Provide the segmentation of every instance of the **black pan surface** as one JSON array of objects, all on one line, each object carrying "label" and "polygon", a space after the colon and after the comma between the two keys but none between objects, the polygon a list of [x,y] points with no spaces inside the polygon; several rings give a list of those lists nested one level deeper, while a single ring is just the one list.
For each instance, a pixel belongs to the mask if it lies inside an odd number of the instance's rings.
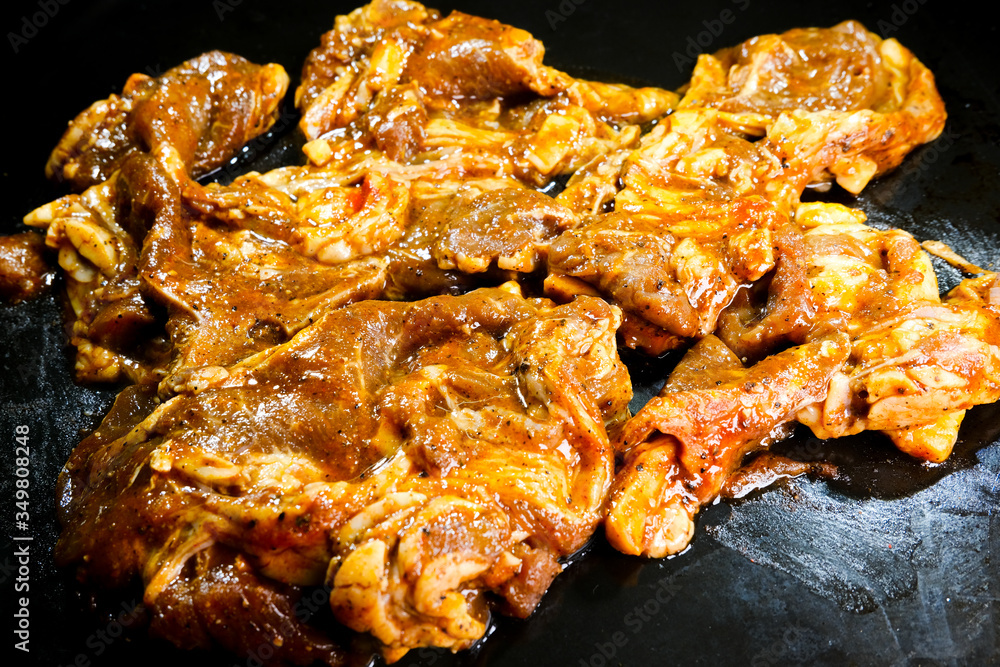
[{"label": "black pan surface", "polygon": [[[916,464],[875,434],[823,443],[804,432],[781,445],[782,452],[803,460],[831,460],[841,468],[837,481],[792,480],[734,503],[719,503],[702,514],[692,548],[671,560],[651,561],[616,554],[599,535],[556,581],[533,617],[525,621],[499,620],[487,642],[459,656],[428,649],[411,652],[400,665],[574,666],[699,664],[942,665],[1000,664],[1000,404],[970,410],[951,461],[935,468]],[[735,44],[753,35],[856,18],[883,37],[896,37],[933,70],[949,111],[949,120],[941,139],[914,152],[897,171],[872,185],[857,199],[835,190],[824,197],[864,209],[873,225],[905,228],[919,239],[941,239],[979,266],[1000,270],[1000,78],[997,74],[997,10],[971,9],[955,2],[929,1],[809,3],[720,0],[675,4],[646,0],[510,0],[437,3],[441,10],[460,9],[526,28],[547,45],[547,63],[581,75],[676,88],[688,78],[695,54]],[[59,527],[54,514],[54,479],[72,448],[109,407],[115,390],[75,385],[62,324],[58,281],[50,294],[32,303],[0,308],[0,490],[0,572],[6,665],[266,665],[267,650],[246,660],[220,652],[187,652],[146,637],[131,611],[141,599],[136,589],[93,603],[51,559]],[[0,233],[21,231],[20,219],[28,210],[66,193],[44,181],[42,165],[70,118],[92,102],[117,91],[131,72],[155,74],[209,49],[225,49],[259,62],[280,62],[296,81],[303,59],[337,15],[353,9],[354,3],[235,0],[192,2],[38,0],[6,3],[4,62],[3,204]],[[291,114],[218,179],[300,160]],[[26,531],[14,524],[14,438],[17,425],[28,426],[30,447],[30,521]],[[673,359],[651,360],[629,355],[638,406],[658,390]],[[15,650],[13,599],[29,597],[30,654]],[[20,583],[15,550],[29,544],[30,574]],[[957,284],[961,274],[937,262],[942,290]],[[319,625],[332,625],[320,598],[308,611]],[[347,635],[364,665],[364,643]]]}]

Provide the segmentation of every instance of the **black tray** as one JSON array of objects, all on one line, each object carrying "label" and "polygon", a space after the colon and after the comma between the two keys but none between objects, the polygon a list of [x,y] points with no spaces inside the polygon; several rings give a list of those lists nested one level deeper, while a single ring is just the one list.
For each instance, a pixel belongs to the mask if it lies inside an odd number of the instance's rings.
[{"label": "black tray", "polygon": [[[532,619],[500,619],[487,642],[459,656],[428,649],[412,651],[400,665],[512,665],[809,664],[996,664],[1000,659],[1000,405],[970,410],[953,457],[943,466],[925,467],[898,453],[877,434],[824,442],[801,432],[780,449],[802,460],[833,460],[845,477],[833,482],[800,479],[703,512],[691,549],[672,560],[648,561],[614,553],[601,536],[559,576]],[[858,199],[834,190],[827,197],[866,210],[872,225],[905,228],[919,239],[940,238],[976,264],[1000,270],[1000,88],[996,71],[997,17],[956,3],[770,3],[742,0],[691,3],[511,0],[503,3],[457,2],[437,5],[489,16],[529,30],[548,46],[547,62],[577,74],[675,88],[688,78],[695,53],[734,44],[752,35],[857,18],[884,37],[897,37],[933,70],[950,116],[942,138],[914,152],[898,171],[874,183]],[[296,82],[303,58],[349,3],[232,1],[160,2],[37,0],[6,7],[4,184],[5,204],[0,233],[19,231],[21,215],[66,192],[43,181],[42,165],[70,118],[93,101],[117,91],[132,71],[155,74],[208,49],[231,50],[257,62],[281,62]],[[185,652],[115,623],[112,617],[139,600],[138,590],[103,603],[95,615],[67,572],[55,569],[50,556],[59,529],[54,514],[54,479],[74,444],[97,423],[115,394],[112,389],[77,386],[70,380],[71,358],[62,329],[58,284],[51,295],[29,304],[0,309],[0,438],[1,443],[0,580],[6,605],[15,595],[13,502],[14,426],[28,425],[31,445],[30,654],[12,650],[14,619],[5,611],[3,633],[15,665],[257,665],[222,652]],[[263,170],[299,159],[290,116],[220,178],[251,168]],[[671,362],[630,356],[639,405],[657,391]],[[960,280],[958,272],[936,261],[943,290]],[[317,623],[332,622],[320,608]]]}]

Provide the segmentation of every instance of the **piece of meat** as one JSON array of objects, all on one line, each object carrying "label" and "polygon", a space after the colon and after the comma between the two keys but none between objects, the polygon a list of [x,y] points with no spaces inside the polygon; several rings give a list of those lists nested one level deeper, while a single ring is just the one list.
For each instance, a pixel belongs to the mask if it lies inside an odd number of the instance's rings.
[{"label": "piece of meat", "polygon": [[408,223],[410,186],[408,182],[375,170],[370,170],[355,182],[317,178],[306,180],[287,180],[273,173],[263,174],[253,173],[237,178],[230,187],[187,188],[187,205],[202,214],[224,222],[233,228],[248,229],[288,245],[302,255],[330,265],[381,253],[401,236]]},{"label": "piece of meat", "polygon": [[445,18],[417,4],[379,1],[340,18],[306,62],[303,83],[297,91],[297,104],[303,112],[302,130],[310,140],[305,149],[313,165],[323,167],[343,152],[356,152],[363,147],[378,151],[392,160],[410,165],[421,165],[460,154],[495,164],[492,176],[512,175],[530,186],[545,187],[557,176],[569,174],[610,151],[634,145],[640,133],[638,124],[662,116],[676,104],[676,94],[654,88],[635,88],[577,80],[542,65],[543,46],[526,32],[492,21],[455,12]]},{"label": "piece of meat", "polygon": [[780,35],[763,35],[712,55],[701,55],[679,108],[716,108],[725,115],[729,123],[746,133],[766,136],[765,147],[780,159],[786,168],[786,177],[799,190],[809,184],[821,184],[833,180],[855,195],[874,177],[896,167],[913,148],[936,138],[943,130],[946,114],[931,72],[895,39],[884,40],[854,21],[847,21],[828,29],[794,29]]},{"label": "piece of meat", "polygon": [[828,479],[837,478],[837,468],[833,464],[822,462],[801,462],[766,451],[760,453],[728,477],[720,492],[721,497],[729,499],[743,498],[751,493],[768,487],[782,479],[794,478],[803,475],[817,476]]},{"label": "piece of meat", "polygon": [[836,204],[811,203],[800,205],[795,215],[799,230],[785,229],[779,237],[780,265],[768,286],[766,299],[745,298],[721,319],[720,335],[744,357],[758,358],[778,345],[816,340],[835,331],[850,335],[852,348],[847,363],[832,379],[829,393],[824,399],[804,408],[796,418],[811,428],[818,437],[839,437],[867,430],[882,430],[904,451],[933,463],[945,460],[953,447],[965,409],[997,400],[1000,356],[990,300],[967,289],[963,298],[940,302],[936,277],[929,257],[911,235],[899,230],[879,230],[864,225],[865,213]]},{"label": "piece of meat", "polygon": [[[550,246],[550,272],[586,280],[629,312],[626,344],[652,353],[663,352],[679,338],[703,336],[714,330],[721,310],[735,301],[733,315],[751,295],[750,286],[781,263],[774,287],[797,281],[794,243],[772,242],[774,232],[783,227],[783,240],[796,233],[783,216],[794,216],[803,190],[836,175],[846,189],[856,193],[871,177],[897,165],[914,145],[933,139],[943,128],[944,110],[927,69],[895,42],[877,42],[883,52],[874,53],[875,46],[851,46],[853,40],[875,40],[854,23],[827,31],[794,32],[787,37],[801,52],[774,36],[752,40],[739,51],[703,57],[698,70],[726,71],[739,80],[738,93],[720,92],[696,77],[679,108],[642,139],[636,150],[607,152],[574,177],[559,198],[575,209],[596,212],[613,204],[617,217],[595,217],[563,235]],[[780,316],[785,326],[756,326],[756,341],[737,345],[759,359],[779,332],[803,342],[809,305],[800,299],[778,312],[776,302],[771,309],[771,323]],[[846,61],[862,69],[882,68],[890,91],[885,100],[873,100],[874,88],[859,80],[845,92],[816,82],[820,79],[850,80],[838,74]],[[746,139],[753,118],[764,118],[765,140],[753,142]],[[856,47],[878,60],[867,63],[843,56]],[[742,232],[716,221],[740,220]],[[863,108],[864,103],[877,106],[878,111]]]},{"label": "piece of meat", "polygon": [[528,185],[541,188],[548,186],[555,177],[569,174],[601,156],[636,144],[640,131],[636,125],[603,120],[594,112],[573,102],[569,93],[510,104],[497,99],[487,102],[458,98],[442,109],[429,110],[419,89],[412,82],[393,87],[383,92],[355,118],[325,135],[306,144],[305,150],[313,166],[326,168],[331,162],[366,153],[379,160],[375,151],[400,164],[427,170],[430,163],[462,159],[476,170],[490,166],[490,176],[512,176]]},{"label": "piece of meat", "polygon": [[24,223],[46,229],[46,245],[59,250],[59,263],[67,275],[67,291],[75,319],[71,324],[71,343],[77,348],[76,375],[81,380],[158,382],[165,376],[172,354],[164,329],[163,302],[140,275],[140,260],[151,229],[169,227],[185,217],[181,193],[192,179],[216,169],[232,157],[240,146],[272,126],[289,80],[280,65],[258,66],[235,55],[212,51],[182,64],[156,78],[135,74],[129,79],[122,94],[97,103],[75,118],[50,157],[45,171],[50,178],[68,182],[83,193],[62,198],[28,213]]},{"label": "piece of meat", "polygon": [[[418,3],[405,0],[377,0],[356,9],[349,14],[336,16],[334,28],[321,36],[321,45],[312,50],[304,63],[300,83],[295,93],[295,106],[301,111],[324,104],[319,98],[356,62],[370,59],[373,50],[385,34],[399,28],[414,30],[427,23],[441,18],[439,13]],[[323,132],[313,135],[306,131],[307,136],[314,138]]]},{"label": "piece of meat", "polygon": [[596,157],[572,174],[567,181],[566,186],[556,197],[560,202],[579,215],[596,215],[602,212],[610,212],[614,206],[614,199],[621,187],[621,174],[623,166],[634,150],[630,147],[615,150]]},{"label": "piece of meat", "polygon": [[605,122],[616,124],[643,124],[660,119],[665,116],[677,106],[679,98],[675,93],[654,87],[634,87],[626,85],[576,79],[568,86],[567,95],[570,100],[586,109]]},{"label": "piece of meat", "polygon": [[251,178],[238,180],[232,185],[203,187],[182,174],[166,172],[157,159],[139,154],[130,156],[108,181],[40,208],[25,217],[28,224],[47,227],[47,244],[58,249],[76,319],[72,325],[72,342],[77,348],[77,374],[80,379],[112,381],[125,377],[137,382],[161,383],[166,395],[224,366],[283,341],[327,309],[380,294],[385,284],[385,261],[373,255],[403,231],[408,187],[374,173],[355,187],[323,187],[295,198]]},{"label": "piece of meat", "polygon": [[846,111],[875,108],[884,98],[890,75],[880,53],[881,39],[856,21],[845,21],[831,28],[795,28],[779,35],[771,34],[756,36],[736,46],[700,56],[680,107],[709,107],[736,114],[758,114],[772,120],[782,112],[798,109],[809,111],[831,110]]},{"label": "piece of meat", "polygon": [[[361,163],[332,161],[323,167],[298,167],[281,169],[237,181],[247,187],[256,183],[294,198],[300,211],[307,207],[338,222],[333,231],[342,228],[353,235],[370,228],[379,244],[368,244],[366,251],[384,252],[388,263],[387,297],[400,299],[461,292],[482,285],[496,285],[544,266],[549,242],[560,232],[577,224],[578,216],[552,198],[527,187],[515,178],[496,178],[490,165],[480,168],[458,155],[453,159],[446,158],[412,165],[399,164],[382,156],[367,156]],[[371,206],[362,207],[380,215],[346,215],[341,211],[362,194],[357,189],[343,186],[362,173],[368,174],[364,179],[388,184],[406,193],[391,206],[380,205],[376,196]],[[308,255],[311,247],[328,241],[331,225],[322,223],[316,227],[299,227],[289,241]],[[301,213],[307,222],[311,213]],[[309,240],[310,246],[303,246],[302,239]]]},{"label": "piece of meat", "polygon": [[785,164],[788,181],[798,190],[809,185],[826,186],[833,180],[845,190],[856,195],[873,179],[897,167],[914,148],[937,138],[943,130],[945,122],[943,102],[939,98],[929,71],[923,70],[911,86],[926,89],[913,94],[914,100],[907,100],[909,105],[896,112],[882,114],[871,111],[862,111],[846,114],[835,112],[793,112],[783,115],[769,128],[765,146]]},{"label": "piece of meat", "polygon": [[582,297],[565,306],[523,299],[510,287],[410,303],[367,301],[330,312],[286,343],[266,350],[162,404],[126,435],[103,427],[75,450],[60,480],[62,533],[56,553],[61,564],[76,563],[88,581],[119,586],[140,575],[145,587],[144,599],[167,638],[211,636],[243,651],[260,637],[249,623],[223,633],[206,626],[234,592],[216,573],[212,549],[221,546],[236,556],[217,567],[238,568],[264,596],[327,582],[335,616],[355,630],[369,631],[383,643],[390,660],[417,646],[467,647],[486,631],[488,590],[508,598],[507,610],[526,616],[560,568],[557,560],[581,548],[599,524],[614,467],[608,432],[616,433],[627,417],[631,383],[614,347],[620,312],[598,299]]},{"label": "piece of meat", "polygon": [[[396,263],[390,274],[456,269],[467,274],[483,273],[492,266],[508,272],[530,273],[545,259],[548,243],[559,232],[575,225],[578,217],[550,197],[528,188],[512,178],[473,178],[466,163],[445,160],[406,166],[383,158],[369,157],[363,166],[350,164],[285,169],[261,175],[253,174],[236,182],[247,188],[265,186],[294,197],[299,216],[307,226],[297,228],[288,241],[308,255],[324,256],[331,254],[331,237],[338,242],[333,250],[345,245],[334,232],[350,238],[366,232],[366,243],[345,248],[340,254],[369,254],[387,249]],[[341,186],[365,171],[364,188]],[[229,205],[237,208],[243,199],[235,194]],[[407,249],[412,248],[421,256],[406,257]],[[416,293],[434,293],[418,289]]]},{"label": "piece of meat", "polygon": [[503,97],[532,92],[546,97],[567,87],[567,77],[542,65],[544,46],[526,31],[486,19],[456,11],[443,18],[428,24],[426,38],[409,58],[402,73],[403,80],[417,81],[429,97],[438,99],[467,98],[477,100]]},{"label": "piece of meat", "polygon": [[[393,299],[422,298],[439,294],[460,294],[483,285],[498,285],[508,281],[517,280],[519,275],[516,271],[501,268],[491,261],[485,266],[478,264],[476,273],[466,273],[455,268],[443,268],[432,252],[446,235],[453,219],[451,215],[457,207],[456,200],[474,197],[495,189],[518,188],[516,184],[505,179],[501,181],[473,181],[463,184],[454,184],[456,189],[443,192],[435,188],[414,187],[415,195],[410,217],[411,222],[402,238],[389,249],[386,255],[388,262],[386,296]],[[445,261],[447,267],[455,263]]]},{"label": "piece of meat", "polygon": [[[837,204],[807,203],[798,207],[795,221],[782,227],[775,236],[776,269],[768,279],[741,293],[720,317],[716,333],[742,358],[755,361],[787,344],[800,344],[811,338],[833,329],[847,331],[853,335],[861,332],[865,326],[864,311],[891,317],[909,297],[919,301],[937,302],[937,287],[932,268],[907,234],[898,231],[882,232],[865,226],[866,215],[861,211]],[[884,270],[883,259],[888,253],[883,241],[896,243],[908,257],[920,260],[915,272],[904,269],[890,287],[893,277]],[[868,278],[873,281],[870,287],[865,287]]]},{"label": "piece of meat", "polygon": [[760,142],[751,142],[731,127],[724,115],[713,109],[682,109],[676,111],[642,138],[640,145],[626,161],[621,174],[621,191],[615,200],[616,210],[636,211],[652,215],[662,210],[668,213],[679,207],[705,199],[713,200],[757,195],[765,197],[780,207],[785,214],[791,214],[790,204],[801,191],[786,195],[784,168],[780,160]]},{"label": "piece of meat", "polygon": [[574,226],[579,221],[574,214],[547,195],[523,188],[503,188],[484,192],[470,198],[456,197],[444,212],[445,219],[444,228],[430,251],[442,269],[456,268],[466,273],[481,273],[494,263],[501,269],[530,273],[545,258],[549,242],[560,232]]},{"label": "piece of meat", "polygon": [[82,190],[105,181],[134,153],[148,153],[163,161],[162,148],[167,145],[173,148],[186,173],[196,179],[222,166],[248,141],[267,131],[276,120],[278,107],[287,89],[289,78],[281,66],[274,64],[259,66],[233,54],[212,51],[184,63],[155,78],[140,74],[132,74],[121,93],[95,103],[76,117],[50,156],[46,168],[46,175],[53,180],[69,183],[74,189]]},{"label": "piece of meat", "polygon": [[745,288],[769,272],[776,261],[772,233],[785,224],[802,190],[793,190],[783,178],[783,166],[772,154],[729,130],[717,111],[688,109],[675,112],[642,139],[638,149],[609,154],[581,177],[575,176],[559,199],[576,208],[606,206],[613,201],[615,214],[596,215],[551,243],[549,272],[585,280],[628,312],[622,340],[628,345],[657,355],[688,338],[704,336],[714,330],[719,313]]},{"label": "piece of meat", "polygon": [[301,248],[312,239],[300,235],[307,228],[287,196],[242,184],[206,188],[190,182],[182,194],[186,207],[181,215],[159,219],[144,243],[140,265],[141,278],[156,300],[167,305],[169,317],[166,326],[173,345],[173,359],[162,389],[166,394],[199,384],[235,362],[280,343],[330,309],[359,300],[378,297],[385,285],[385,262],[376,257],[332,253],[327,246]]},{"label": "piece of meat", "polygon": [[46,246],[58,250],[58,261],[65,274],[67,293],[74,318],[70,325],[70,342],[77,349],[75,370],[78,380],[111,382],[126,379],[136,382],[159,382],[170,356],[163,331],[163,319],[146,291],[138,270],[140,253],[145,236],[156,221],[171,219],[181,214],[180,189],[173,177],[152,156],[136,153],[126,157],[106,181],[90,187],[81,194],[68,195],[34,210],[23,219],[26,224],[46,229]]},{"label": "piece of meat", "polygon": [[784,345],[804,343],[816,324],[817,306],[808,279],[808,249],[799,226],[791,222],[780,227],[774,235],[776,262],[773,272],[747,289],[740,290],[726,309],[720,315],[715,333],[743,361],[756,362]]},{"label": "piece of meat", "polygon": [[45,242],[43,237],[34,231],[0,237],[0,301],[15,304],[35,298],[45,290],[51,282],[53,275],[44,257]]},{"label": "piece of meat", "polygon": [[348,664],[346,652],[316,629],[303,622],[304,608],[301,604],[301,592],[294,588],[260,576],[242,555],[219,545],[213,545],[192,555],[185,571],[144,602],[151,615],[150,634],[166,639],[185,649],[208,649],[217,644],[240,656],[256,660],[265,654],[273,664],[313,665],[318,663],[338,667]]},{"label": "piece of meat", "polygon": [[[403,165],[379,156],[368,156],[362,162],[333,163],[321,168],[307,167],[284,168],[265,174],[252,174],[238,182],[246,186],[256,183],[295,199],[298,207],[309,206],[329,218],[344,217],[334,230],[342,228],[350,235],[357,233],[356,217],[361,217],[379,240],[377,248],[388,263],[385,297],[400,299],[464,292],[477,286],[499,284],[517,277],[519,271],[530,271],[540,261],[554,232],[575,223],[575,216],[548,197],[527,188],[514,178],[494,178],[491,166],[481,169],[459,155],[454,160],[446,159],[415,165]],[[331,216],[349,203],[359,195],[358,189],[346,185],[365,174],[365,178],[391,183],[394,189],[406,188],[405,206],[383,207],[374,199],[371,211],[383,211],[382,216]],[[291,242],[300,246],[303,239],[322,241],[329,234],[327,225],[299,227],[289,238]],[[467,220],[463,217],[478,196],[479,217]],[[508,223],[500,237],[493,234],[499,220]],[[456,268],[459,253],[464,272]]]},{"label": "piece of meat", "polygon": [[571,276],[591,284],[629,313],[665,330],[668,334],[682,338],[701,337],[714,331],[719,313],[729,303],[740,286],[758,279],[774,266],[771,231],[782,222],[782,216],[767,201],[759,198],[743,198],[730,201],[705,202],[690,205],[673,217],[618,212],[592,217],[552,241],[549,248],[549,272]]},{"label": "piece of meat", "polygon": [[614,445],[625,460],[615,479],[605,525],[608,541],[623,553],[659,557],[676,553],[687,547],[694,530],[693,518],[701,506],[715,499],[747,453],[787,436],[784,426],[805,406],[825,397],[832,377],[844,363],[851,348],[846,334],[838,334],[772,355],[747,369],[716,337],[708,336],[697,343],[661,392],[628,421]]},{"label": "piece of meat", "polygon": [[[805,408],[796,419],[810,427],[818,437],[837,437],[866,430],[882,430],[900,450],[930,463],[942,463],[952,452],[965,411],[976,405],[994,402],[1000,398],[1000,301],[994,293],[997,274],[989,274],[965,282],[944,300],[905,298],[885,315],[869,310],[854,313],[854,321],[868,322],[853,340],[850,359],[844,370],[833,378],[829,395],[821,402]],[[925,256],[916,261],[901,261],[886,268],[890,276],[909,273],[913,282],[915,270],[902,267],[929,263]],[[871,277],[865,286],[871,288]]]},{"label": "piece of meat", "polygon": [[[382,97],[395,95],[394,90],[407,89],[416,94],[410,98],[420,106],[442,112],[447,107],[466,107],[479,101],[529,96],[551,97],[564,91],[569,100],[605,122],[639,124],[662,116],[677,103],[677,95],[665,90],[576,80],[542,64],[544,47],[527,32],[495,21],[454,11],[446,17],[415,2],[378,0],[336,19],[334,29],[322,35],[321,45],[310,53],[303,68],[302,82],[296,92],[296,106],[304,113],[301,126],[306,136],[312,140],[353,122]],[[378,123],[394,122],[380,111]]]},{"label": "piece of meat", "polygon": [[338,18],[334,29],[323,36],[321,45],[309,55],[303,69],[303,80],[296,92],[296,104],[303,113],[301,127],[308,138],[315,139],[335,128],[347,125],[360,116],[376,95],[398,84],[417,83],[422,102],[436,107],[447,104],[451,99],[482,100],[528,93],[551,95],[565,88],[572,79],[541,64],[545,48],[528,33],[492,20],[455,12],[444,18],[416,3],[379,0]]}]

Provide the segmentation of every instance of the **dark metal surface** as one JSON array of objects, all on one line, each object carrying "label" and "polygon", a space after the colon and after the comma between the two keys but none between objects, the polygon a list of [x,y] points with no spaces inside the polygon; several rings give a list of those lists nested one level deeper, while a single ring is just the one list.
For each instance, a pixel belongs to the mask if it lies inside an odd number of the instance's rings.
[{"label": "dark metal surface", "polygon": [[[929,469],[898,453],[878,435],[822,443],[803,432],[780,447],[795,458],[837,462],[845,478],[835,482],[796,480],[734,503],[720,503],[702,514],[692,548],[671,560],[650,561],[618,555],[600,538],[557,579],[534,616],[526,621],[501,620],[480,648],[457,656],[427,649],[411,652],[401,665],[513,665],[808,664],[1000,664],[1000,405],[971,410],[952,460]],[[885,37],[897,37],[934,71],[950,116],[943,138],[913,153],[898,171],[875,183],[857,199],[833,192],[831,197],[866,210],[873,225],[905,228],[919,239],[939,238],[982,267],[1000,269],[1000,79],[996,73],[997,17],[953,2],[910,0],[894,3],[769,3],[741,0],[677,4],[592,0],[437,3],[499,19],[529,30],[547,44],[549,64],[674,88],[687,79],[696,51],[711,51],[761,33],[856,18]],[[54,513],[54,479],[72,447],[109,407],[114,391],[75,385],[70,378],[71,359],[62,329],[57,285],[53,294],[31,304],[0,308],[0,498],[0,585],[5,606],[1,633],[14,665],[259,665],[221,653],[188,653],[122,628],[115,617],[130,624],[138,590],[101,602],[101,613],[93,614],[68,573],[54,568],[50,557],[58,529]],[[64,193],[43,180],[44,160],[70,118],[91,102],[119,90],[131,71],[155,74],[213,47],[284,65],[295,81],[306,52],[352,3],[231,0],[191,3],[43,0],[6,7],[4,159],[2,233],[18,231],[22,214]],[[16,575],[13,554],[13,432],[18,423],[29,426],[31,444],[30,655],[13,650],[11,605]],[[273,138],[256,142],[230,173],[298,160],[289,118]],[[669,364],[631,358],[640,403],[658,389]],[[937,263],[943,289],[960,280],[958,272]],[[331,623],[319,603],[316,623]]]}]

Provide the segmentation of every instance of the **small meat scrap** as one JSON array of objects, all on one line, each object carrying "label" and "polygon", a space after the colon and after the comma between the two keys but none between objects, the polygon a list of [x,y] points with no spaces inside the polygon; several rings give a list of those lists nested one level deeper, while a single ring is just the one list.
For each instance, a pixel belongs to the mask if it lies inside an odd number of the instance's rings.
[{"label": "small meat scrap", "polygon": [[45,242],[42,236],[35,232],[27,232],[0,237],[0,300],[13,305],[34,298],[44,291],[51,281],[52,273],[44,257]]}]

